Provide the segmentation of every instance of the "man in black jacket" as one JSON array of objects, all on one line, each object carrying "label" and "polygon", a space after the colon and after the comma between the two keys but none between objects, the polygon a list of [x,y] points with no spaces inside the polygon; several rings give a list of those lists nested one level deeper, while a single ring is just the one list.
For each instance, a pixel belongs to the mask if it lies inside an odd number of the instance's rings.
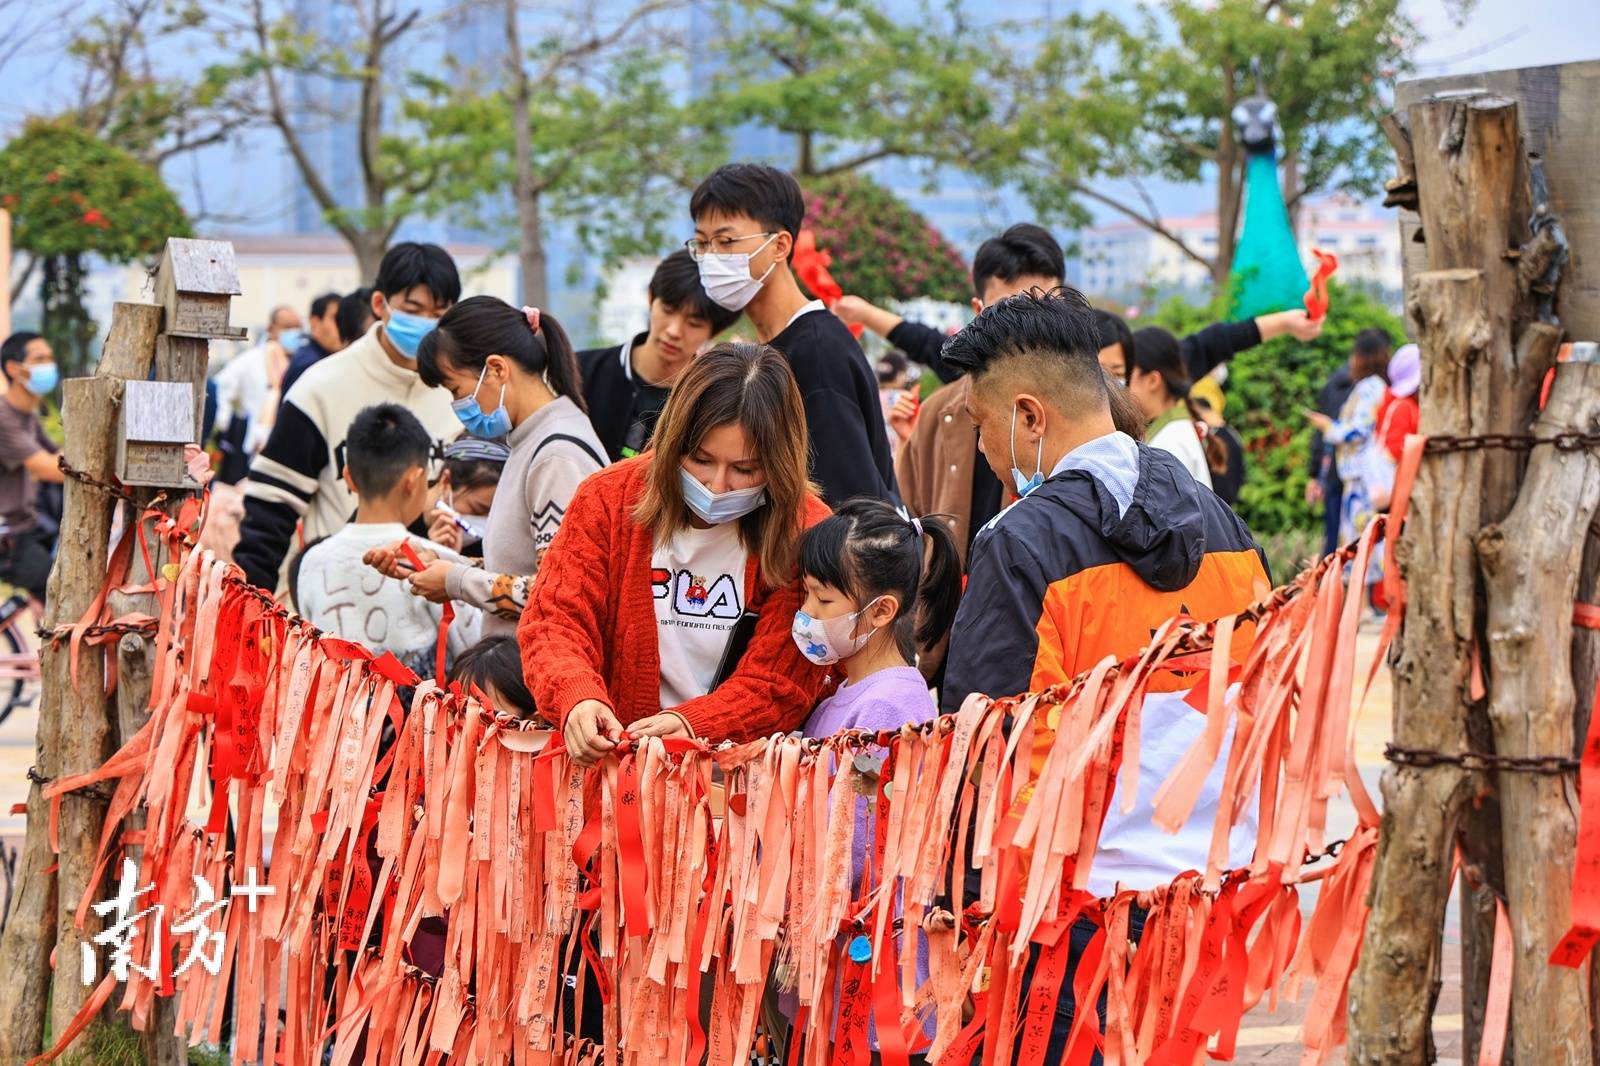
[{"label": "man in black jacket", "polygon": [[[1064,284],[1065,258],[1057,241],[1041,226],[1020,222],[980,244],[972,264],[973,295],[971,302],[974,316],[1004,297],[1036,289],[1047,292]],[[949,335],[922,323],[910,322],[894,312],[877,306],[857,296],[844,295],[832,309],[847,324],[861,324],[907,354],[909,358],[929,368],[943,381],[952,382],[960,374],[945,364],[940,352]]]},{"label": "man in black jacket", "polygon": [[[1180,352],[1190,380],[1197,381],[1240,352],[1284,335],[1290,335],[1303,342],[1309,342],[1321,334],[1323,321],[1311,319],[1306,310],[1297,309],[1262,315],[1252,319],[1215,323],[1180,339]],[[1101,346],[1099,360],[1103,368],[1127,384],[1133,371],[1132,334],[1119,317],[1098,309],[1095,313]]]},{"label": "man in black jacket", "polygon": [[647,445],[673,382],[706,342],[732,325],[739,315],[710,301],[700,283],[698,267],[687,250],[680,249],[661,261],[654,273],[647,289],[649,328],[625,343],[577,353],[590,422],[613,462],[639,454]]},{"label": "man in black jacket", "polygon": [[716,170],[695,189],[689,205],[696,231],[687,245],[699,266],[701,282],[709,298],[724,309],[748,314],[759,339],[787,356],[805,407],[810,440],[811,473],[830,507],[858,495],[900,502],[876,382],[861,348],[844,324],[817,300],[807,300],[798,287],[789,262],[806,211],[799,183],[787,172],[761,164],[728,164]]}]

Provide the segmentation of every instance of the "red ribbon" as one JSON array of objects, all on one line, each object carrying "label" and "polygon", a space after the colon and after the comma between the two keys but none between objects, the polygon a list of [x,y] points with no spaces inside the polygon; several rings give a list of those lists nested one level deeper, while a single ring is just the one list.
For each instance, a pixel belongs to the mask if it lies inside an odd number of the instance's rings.
[{"label": "red ribbon", "polygon": [[1319,262],[1304,298],[1304,304],[1311,320],[1321,320],[1330,308],[1326,282],[1337,271],[1338,261],[1336,256],[1313,248],[1311,253]]},{"label": "red ribbon", "polygon": [[[809,291],[830,309],[843,295],[842,287],[833,278],[829,269],[833,261],[830,253],[817,247],[814,231],[808,228],[801,230],[797,238],[791,262],[794,272]],[[858,323],[848,325],[852,335],[860,339],[864,327]]]}]

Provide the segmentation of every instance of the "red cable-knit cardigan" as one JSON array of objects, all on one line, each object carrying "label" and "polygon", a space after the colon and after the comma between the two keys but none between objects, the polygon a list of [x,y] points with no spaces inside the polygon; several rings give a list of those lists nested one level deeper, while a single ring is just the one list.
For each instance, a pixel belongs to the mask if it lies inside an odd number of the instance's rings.
[{"label": "red cable-knit cardigan", "polygon": [[[540,564],[537,578],[517,631],[524,675],[539,711],[563,723],[572,706],[588,698],[608,704],[623,725],[660,712],[659,646],[651,583],[652,532],[635,521],[631,513],[644,492],[650,453],[609,467],[584,480],[573,497],[558,531]],[[745,581],[747,608],[761,615],[748,648],[735,672],[713,692],[675,707],[700,738],[744,741],[798,728],[817,701],[827,671],[804,659],[791,637],[792,619],[804,600],[799,576],[781,588],[767,589],[758,579],[756,555],[750,554]],[[804,528],[830,514],[822,500],[807,495]]]}]

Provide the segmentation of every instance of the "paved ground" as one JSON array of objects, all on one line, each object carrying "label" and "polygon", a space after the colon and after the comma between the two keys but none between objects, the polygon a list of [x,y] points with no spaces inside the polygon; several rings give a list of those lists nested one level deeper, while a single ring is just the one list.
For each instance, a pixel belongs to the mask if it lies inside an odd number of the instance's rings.
[{"label": "paved ground", "polygon": [[[33,740],[36,717],[35,708],[23,708],[0,725],[0,839],[7,847],[20,845],[25,819],[9,813],[13,804],[27,799],[26,771],[33,761]],[[1259,1007],[1247,1017],[1239,1038],[1238,1061],[1271,1066],[1294,1066],[1300,1062],[1301,1049],[1297,1041],[1299,1022],[1311,992],[1304,990],[1299,1003],[1281,1003],[1276,1014]],[[1440,1066],[1459,1066],[1461,1059],[1461,1025],[1459,983],[1459,924],[1453,904],[1447,917],[1444,983],[1434,1025]],[[1383,765],[1382,752],[1390,733],[1391,695],[1388,672],[1383,669],[1375,682],[1357,731],[1357,760],[1372,797],[1378,799],[1378,782]],[[1355,822],[1348,803],[1340,802],[1330,812],[1329,839],[1341,837]],[[1363,632],[1357,668],[1361,678],[1375,650],[1378,632],[1375,627]],[[1314,898],[1309,892],[1303,898],[1303,908],[1308,912]]]}]

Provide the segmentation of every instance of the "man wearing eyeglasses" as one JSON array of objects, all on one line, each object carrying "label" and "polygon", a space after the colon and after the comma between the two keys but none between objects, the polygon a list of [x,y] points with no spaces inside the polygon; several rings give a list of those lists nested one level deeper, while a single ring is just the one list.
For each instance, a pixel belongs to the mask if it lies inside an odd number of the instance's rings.
[{"label": "man wearing eyeglasses", "polygon": [[716,170],[695,189],[689,205],[696,233],[686,244],[698,264],[702,286],[710,300],[731,311],[744,311],[760,340],[787,356],[805,407],[810,438],[810,471],[831,507],[857,495],[900,502],[875,380],[860,347],[846,327],[817,300],[807,300],[788,265],[806,211],[800,187],[788,172],[760,164],[728,164]]}]

